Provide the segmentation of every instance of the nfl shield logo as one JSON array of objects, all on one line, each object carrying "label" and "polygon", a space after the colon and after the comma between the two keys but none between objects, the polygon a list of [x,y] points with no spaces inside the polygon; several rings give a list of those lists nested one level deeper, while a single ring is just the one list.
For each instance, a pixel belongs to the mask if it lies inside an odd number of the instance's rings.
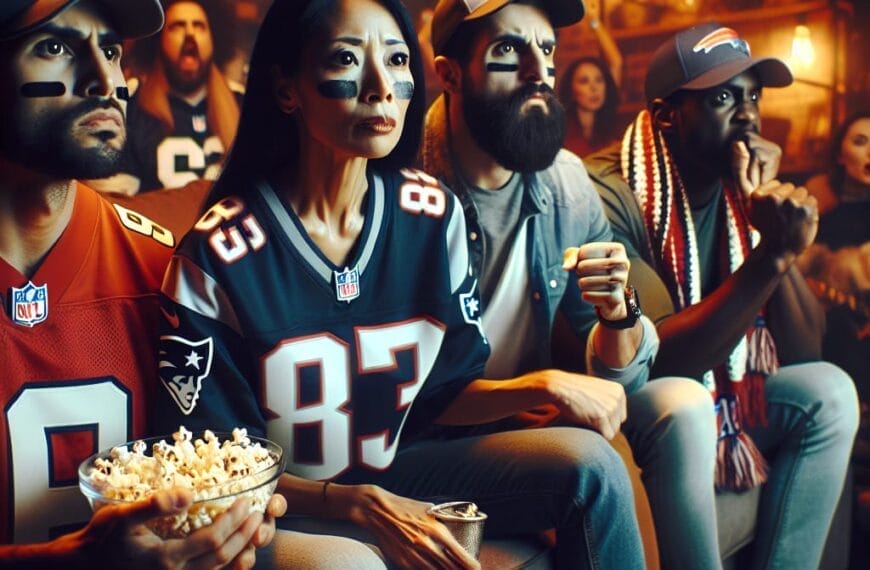
[{"label": "nfl shield logo", "polygon": [[207,128],[206,115],[192,115],[192,126],[194,131],[198,133],[202,133],[206,132]]},{"label": "nfl shield logo", "polygon": [[359,296],[359,275],[356,267],[352,269],[347,268],[342,272],[334,271],[337,300],[349,302]]},{"label": "nfl shield logo", "polygon": [[22,288],[11,287],[11,315],[13,322],[23,326],[31,327],[46,320],[48,311],[47,285],[35,286],[31,281],[26,286]]}]

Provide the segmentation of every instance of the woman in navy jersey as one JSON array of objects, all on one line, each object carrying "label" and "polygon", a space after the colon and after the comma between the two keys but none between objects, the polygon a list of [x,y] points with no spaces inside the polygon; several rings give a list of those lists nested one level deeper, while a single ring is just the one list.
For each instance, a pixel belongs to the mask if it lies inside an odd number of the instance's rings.
[{"label": "woman in navy jersey", "polygon": [[[413,442],[411,438],[433,423],[469,425],[493,421],[525,409],[529,403],[496,398],[483,407],[467,399],[495,389],[481,377],[490,350],[481,330],[477,280],[470,274],[464,215],[457,199],[426,173],[410,168],[419,146],[424,108],[423,70],[414,30],[399,0],[276,1],[264,20],[252,56],[249,79],[235,144],[207,203],[209,207],[177,249],[163,283],[159,367],[164,390],[158,390],[158,429],[247,427],[250,433],[267,436],[284,447],[288,466],[277,487],[292,514],[278,526],[336,534],[354,534],[378,545],[388,561],[401,567],[474,568],[479,564],[428,511],[434,501],[474,500],[489,514],[487,529],[497,534],[531,532],[564,525],[580,543],[585,537],[584,496],[620,497],[628,480],[608,481],[607,493],[579,467],[580,447],[571,436],[578,428],[552,428],[495,434],[446,442]],[[382,566],[382,559],[341,541],[319,547],[314,561],[327,566]],[[276,538],[280,558],[291,557],[293,567],[306,566],[300,541],[317,540],[294,532]]]}]

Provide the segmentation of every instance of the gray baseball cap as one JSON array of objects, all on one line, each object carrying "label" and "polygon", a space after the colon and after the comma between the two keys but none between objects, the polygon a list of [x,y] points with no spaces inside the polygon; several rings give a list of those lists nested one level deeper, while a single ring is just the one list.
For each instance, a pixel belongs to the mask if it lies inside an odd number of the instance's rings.
[{"label": "gray baseball cap", "polygon": [[[80,0],[3,0],[0,4],[0,41],[12,39],[28,33],[38,28]],[[154,34],[162,28],[164,20],[163,10],[158,0],[96,0],[103,5],[114,28],[122,37],[135,39]]]},{"label": "gray baseball cap", "polygon": [[647,72],[645,84],[645,93],[648,103],[657,98],[664,98],[681,89],[702,90],[716,86],[751,68],[755,71],[762,86],[783,87],[793,83],[792,73],[784,62],[776,58],[753,58],[747,41],[739,36],[737,32],[716,22],[709,22],[679,32],[659,47],[654,54]]}]

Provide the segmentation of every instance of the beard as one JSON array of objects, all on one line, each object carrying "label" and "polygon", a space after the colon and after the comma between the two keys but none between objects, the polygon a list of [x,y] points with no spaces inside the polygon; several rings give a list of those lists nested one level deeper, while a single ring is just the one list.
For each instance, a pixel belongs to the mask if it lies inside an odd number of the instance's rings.
[{"label": "beard", "polygon": [[[195,92],[205,85],[208,77],[209,70],[212,64],[212,59],[203,60],[200,55],[198,47],[194,40],[189,39],[184,42],[177,58],[173,59],[161,50],[160,57],[169,85],[177,92],[183,95],[188,95]],[[197,70],[180,70],[179,60],[186,56],[194,57],[200,62]]]},{"label": "beard", "polygon": [[[545,84],[527,84],[508,95],[478,96],[468,86],[468,82],[463,82],[463,93],[462,112],[471,134],[476,143],[504,167],[520,173],[529,173],[542,170],[550,166],[563,144],[565,132],[564,109],[551,88]],[[534,105],[524,112],[520,110],[531,95],[541,94],[545,97],[546,111]]]},{"label": "beard", "polygon": [[[85,148],[73,134],[75,124],[82,116],[95,110],[113,108],[124,114],[119,104],[112,100],[86,100],[73,107],[57,113],[36,115],[25,124],[4,125],[0,139],[0,153],[10,160],[34,171],[60,179],[95,179],[104,178],[118,173],[124,164],[126,140],[124,132],[118,135],[107,133],[105,138],[97,134],[91,135],[99,141],[93,146]],[[120,148],[113,147],[109,141],[118,137],[122,138]]]}]

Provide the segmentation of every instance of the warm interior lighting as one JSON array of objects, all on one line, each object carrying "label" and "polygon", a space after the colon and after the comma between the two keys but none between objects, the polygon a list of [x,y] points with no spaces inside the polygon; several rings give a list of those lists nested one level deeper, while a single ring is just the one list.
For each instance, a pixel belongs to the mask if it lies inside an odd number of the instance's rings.
[{"label": "warm interior lighting", "polygon": [[815,62],[816,56],[815,49],[812,42],[810,29],[806,25],[800,24],[795,27],[795,30],[792,45],[791,57],[793,64],[801,67],[808,68]]}]

